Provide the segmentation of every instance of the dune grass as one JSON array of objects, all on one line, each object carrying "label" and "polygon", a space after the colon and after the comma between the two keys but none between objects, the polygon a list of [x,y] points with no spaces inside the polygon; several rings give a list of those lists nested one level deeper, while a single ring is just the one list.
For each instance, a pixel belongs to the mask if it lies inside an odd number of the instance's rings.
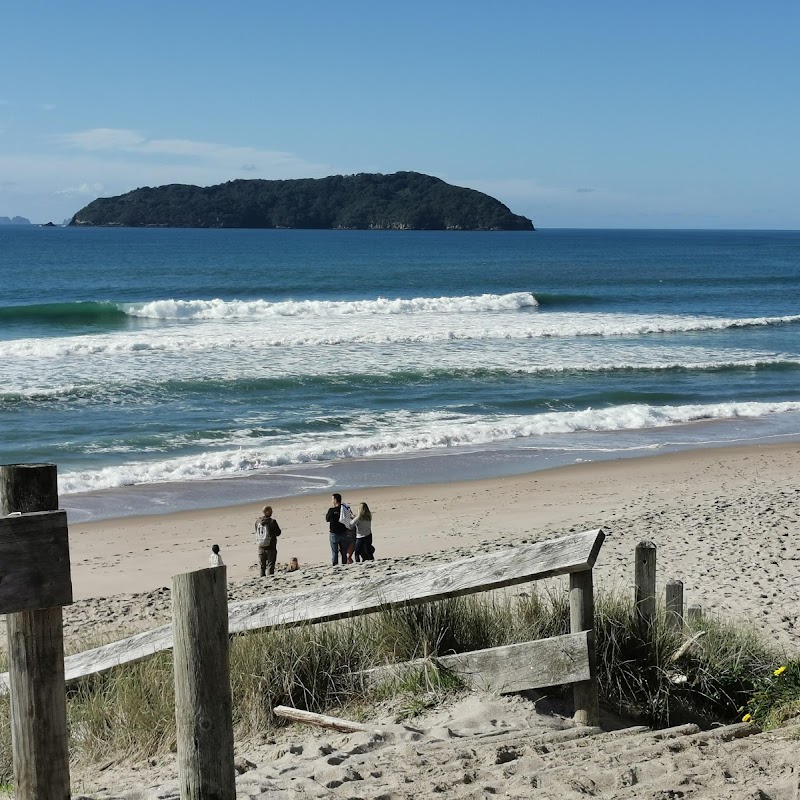
[{"label": "dune grass", "polygon": [[[230,652],[234,726],[237,741],[265,734],[283,723],[271,711],[278,704],[365,720],[377,705],[394,710],[397,719],[406,719],[464,689],[459,681],[436,666],[436,656],[558,635],[569,631],[569,610],[566,592],[534,591],[515,594],[485,594],[389,610],[349,620],[233,637]],[[648,642],[642,642],[633,602],[623,597],[599,593],[596,599],[596,638],[599,688],[603,704],[653,726],[675,724],[690,715],[708,722],[730,723],[746,715],[763,726],[778,724],[800,710],[800,661],[790,661],[751,630],[711,619],[700,623],[704,633],[676,663],[670,659],[691,631],[676,633],[667,626],[663,614],[659,614]],[[162,653],[146,661],[120,667],[68,688],[68,709],[72,758],[85,763],[150,758],[176,750],[172,654]],[[426,666],[391,684],[368,685],[358,673],[370,667],[422,658],[431,657]],[[0,696],[0,783],[12,780],[9,700]]]}]

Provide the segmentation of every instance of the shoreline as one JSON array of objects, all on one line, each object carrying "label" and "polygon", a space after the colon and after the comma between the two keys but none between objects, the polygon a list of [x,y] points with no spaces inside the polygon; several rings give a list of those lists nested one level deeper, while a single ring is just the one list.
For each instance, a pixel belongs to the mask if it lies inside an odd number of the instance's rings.
[{"label": "shoreline", "polygon": [[[207,566],[211,544],[220,544],[231,586],[244,582],[253,597],[275,591],[297,591],[331,580],[346,580],[369,568],[402,570],[434,560],[468,556],[523,541],[535,541],[579,530],[601,528],[608,534],[596,566],[596,585],[604,591],[628,590],[633,584],[634,547],[642,539],[654,540],[658,548],[658,588],[671,579],[683,580],[686,603],[754,624],[786,646],[800,649],[800,556],[794,543],[800,527],[800,490],[793,485],[800,463],[800,442],[688,450],[643,457],[589,462],[497,478],[340,491],[348,503],[368,502],[374,514],[376,564],[331,568],[325,513],[331,502],[327,491],[220,508],[105,520],[69,525],[74,595],[77,600],[156,592],[170,586],[173,575]],[[278,565],[297,557],[301,571],[258,579],[253,524],[264,502],[270,504],[284,532],[278,543]]]},{"label": "shoreline", "polygon": [[142,483],[63,495],[61,505],[68,511],[73,522],[79,523],[143,517],[180,511],[195,512],[262,503],[262,497],[287,498],[346,491],[458,482],[512,477],[589,463],[648,458],[689,451],[800,442],[800,417],[798,413],[796,426],[787,428],[788,419],[769,419],[748,420],[744,430],[733,420],[712,420],[684,425],[633,431],[600,431],[584,432],[570,444],[559,437],[560,445],[545,440],[514,439],[501,443],[426,450],[422,452],[348,458],[337,461],[296,464],[267,470],[196,480]]}]

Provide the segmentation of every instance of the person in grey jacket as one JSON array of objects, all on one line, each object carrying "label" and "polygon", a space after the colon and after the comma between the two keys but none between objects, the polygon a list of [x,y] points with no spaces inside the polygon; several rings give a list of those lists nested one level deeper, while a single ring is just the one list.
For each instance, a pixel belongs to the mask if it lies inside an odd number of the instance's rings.
[{"label": "person in grey jacket", "polygon": [[277,558],[277,537],[281,535],[281,530],[276,520],[272,518],[272,506],[264,506],[262,516],[255,522],[255,532],[258,549],[260,576],[264,577],[268,571],[270,575],[274,575]]},{"label": "person in grey jacket", "polygon": [[356,536],[355,545],[355,562],[368,561],[374,561],[374,553],[372,527],[372,515],[367,503],[361,502],[358,512],[353,522]]}]

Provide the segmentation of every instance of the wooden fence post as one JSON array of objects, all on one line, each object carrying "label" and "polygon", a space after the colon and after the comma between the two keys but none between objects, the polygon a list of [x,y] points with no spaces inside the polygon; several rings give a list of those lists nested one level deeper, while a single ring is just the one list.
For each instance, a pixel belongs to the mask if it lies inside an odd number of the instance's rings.
[{"label": "wooden fence post", "polygon": [[232,699],[230,681],[226,568],[222,566],[173,576],[172,583],[175,690],[179,783],[181,800],[236,800],[232,714]]},{"label": "wooden fence post", "polygon": [[656,607],[656,545],[651,541],[644,540],[637,544],[635,554],[635,606],[639,621],[640,635],[643,641],[649,641],[655,617]]},{"label": "wooden fence post", "polygon": [[[28,610],[7,614],[7,629],[15,800],[64,800],[70,797],[70,782],[64,656],[62,607],[56,606],[51,608]],[[45,511],[54,511],[58,509],[57,468],[53,464],[0,465],[0,516],[4,517],[17,512],[24,514]]]},{"label": "wooden fence post", "polygon": [[684,624],[683,619],[683,583],[679,580],[671,580],[666,583],[665,592],[666,620],[668,626],[676,632],[680,633],[683,629]]},{"label": "wooden fence post", "polygon": [[591,676],[589,680],[577,682],[573,685],[574,719],[577,723],[584,725],[597,725],[599,721],[599,710],[594,633],[594,610],[592,569],[570,573],[570,633],[577,633],[588,630],[589,671]]},{"label": "wooden fence post", "polygon": [[703,617],[702,606],[693,604],[687,607],[687,621],[689,625],[701,622]]}]

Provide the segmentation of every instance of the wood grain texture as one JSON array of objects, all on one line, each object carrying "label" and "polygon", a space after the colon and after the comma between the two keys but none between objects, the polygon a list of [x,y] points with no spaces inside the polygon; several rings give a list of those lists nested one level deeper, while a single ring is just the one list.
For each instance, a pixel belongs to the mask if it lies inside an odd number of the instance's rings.
[{"label": "wood grain texture", "polygon": [[[0,544],[4,565],[2,584],[23,596],[22,603],[12,600],[12,606],[18,608],[28,602],[53,606],[7,613],[7,627],[9,672],[5,681],[11,690],[10,706],[15,796],[17,800],[67,800],[70,796],[70,779],[64,662],[62,607],[56,604],[58,591],[49,596],[49,582],[35,563],[28,566],[28,556],[36,553],[30,547],[29,537],[43,549],[45,557],[53,554],[51,535],[57,530],[55,555],[65,560],[56,571],[67,576],[67,586],[57,581],[62,590],[69,589],[67,602],[71,602],[71,585],[69,581],[69,555],[66,546],[66,515],[58,511],[56,465],[0,465],[0,508],[5,536]],[[19,578],[21,562],[23,576],[33,585],[27,588],[24,581],[15,583],[13,577]],[[22,517],[7,517],[13,513],[21,513]]]},{"label": "wood grain texture", "polygon": [[221,566],[173,576],[172,585],[173,623],[175,638],[173,663],[174,667],[178,774],[181,800],[235,800],[236,796],[229,653],[226,568]]},{"label": "wood grain texture", "polygon": [[581,725],[597,725],[599,721],[599,701],[596,674],[596,656],[594,638],[594,611],[593,574],[591,570],[570,574],[570,629],[573,634],[583,631],[587,633],[588,678],[575,683],[573,689],[574,720]]},{"label": "wood grain texture", "polygon": [[0,613],[8,613],[60,606],[72,603],[72,590],[67,522],[66,511],[46,511],[0,518]]},{"label": "wood grain texture", "polygon": [[635,552],[635,601],[637,614],[639,619],[640,633],[643,640],[649,640],[656,613],[656,585],[657,547],[652,541],[643,540],[637,544]]},{"label": "wood grain texture", "polygon": [[678,633],[682,631],[684,626],[683,615],[684,594],[683,591],[683,581],[672,579],[667,582],[665,589],[666,620],[668,627]]},{"label": "wood grain texture", "polygon": [[[588,632],[561,636],[459,654],[446,655],[435,659],[437,665],[455,674],[473,689],[486,690],[504,694],[585,681],[591,678],[587,641]],[[366,682],[371,685],[383,681],[402,680],[404,676],[431,663],[431,659],[418,659],[413,661],[371,669],[362,673]]]},{"label": "wood grain texture", "polygon": [[62,608],[57,607],[11,614],[7,617],[9,654],[12,696],[11,708],[12,740],[16,794],[19,800],[60,800],[69,797],[68,731],[66,717],[66,698],[63,677],[63,639]]},{"label": "wood grain texture", "polygon": [[336,717],[314,713],[285,706],[277,706],[272,710],[275,715],[292,721],[344,732],[363,732],[371,729],[364,724]]},{"label": "wood grain texture", "polygon": [[53,464],[12,464],[0,466],[0,518],[13,513],[24,513],[58,510],[57,467]]}]

